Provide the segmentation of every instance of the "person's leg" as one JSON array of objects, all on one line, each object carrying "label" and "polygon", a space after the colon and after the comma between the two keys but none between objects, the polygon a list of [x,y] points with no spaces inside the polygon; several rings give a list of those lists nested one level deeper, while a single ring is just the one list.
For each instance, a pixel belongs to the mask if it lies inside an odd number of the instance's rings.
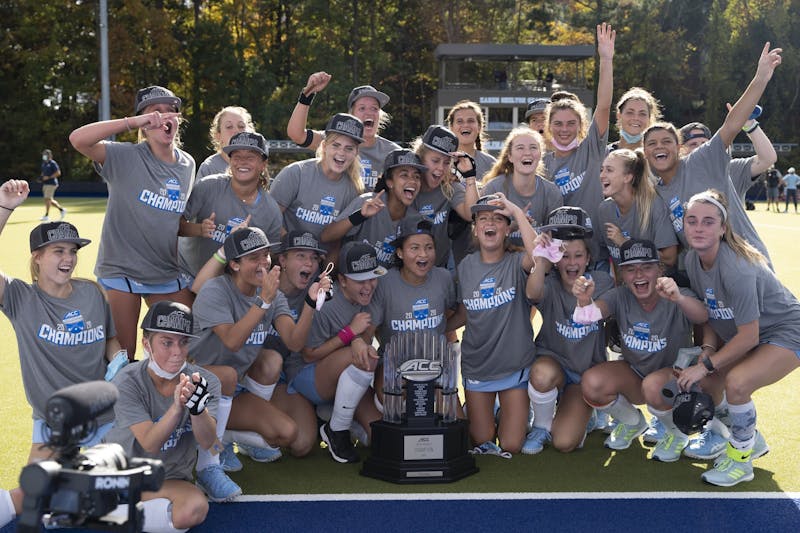
[{"label": "person's leg", "polygon": [[583,399],[580,384],[570,384],[565,387],[559,400],[558,409],[551,428],[552,441],[553,447],[562,452],[567,453],[572,451],[580,446],[586,434],[586,429],[593,410]]},{"label": "person's leg", "polygon": [[494,443],[496,436],[496,431],[494,415],[494,405],[496,393],[492,392],[482,392],[466,390],[465,395],[470,436],[474,444],[479,445],[489,441]]},{"label": "person's leg", "polygon": [[231,413],[228,422],[228,429],[247,431],[253,431],[261,435],[266,442],[281,447],[290,447],[297,437],[298,432],[297,425],[289,416],[270,402],[266,401],[252,393],[246,392],[234,397]]},{"label": "person's leg", "polygon": [[644,403],[644,397],[641,386],[641,379],[626,362],[620,360],[600,363],[583,373],[581,380],[582,393],[586,402],[593,407],[612,416],[619,423],[603,444],[609,448],[619,450],[628,448],[632,441],[647,430],[647,422],[642,414],[632,403],[639,404]]},{"label": "person's leg", "polygon": [[500,418],[497,430],[500,447],[508,452],[515,453],[520,452],[527,433],[527,422],[529,410],[529,400],[526,388],[514,388],[498,392],[500,403]]},{"label": "person's leg", "polygon": [[312,451],[319,441],[316,413],[313,404],[302,395],[298,393],[292,394],[288,393],[286,384],[279,384],[275,389],[271,402],[294,421],[298,430],[297,437],[290,446],[290,451],[294,457],[303,457]]},{"label": "person's leg", "polygon": [[202,523],[206,518],[209,506],[206,496],[194,485],[187,481],[179,480],[166,480],[157,492],[142,492],[142,499],[145,517],[143,530],[150,532],[165,532],[184,531]]},{"label": "person's leg", "polygon": [[160,294],[151,294],[147,295],[146,300],[148,307],[159,301],[163,301],[163,300],[181,303],[191,308],[193,304],[195,295],[187,287],[175,292]]}]

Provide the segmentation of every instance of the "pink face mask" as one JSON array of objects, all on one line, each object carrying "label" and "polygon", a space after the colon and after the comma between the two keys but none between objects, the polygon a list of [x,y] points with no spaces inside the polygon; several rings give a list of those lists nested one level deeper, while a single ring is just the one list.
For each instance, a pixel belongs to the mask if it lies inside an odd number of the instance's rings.
[{"label": "pink face mask", "polygon": [[551,142],[555,148],[556,148],[560,151],[565,152],[573,150],[578,147],[579,143],[576,136],[576,138],[572,140],[569,144],[563,145],[559,143],[554,139],[551,140]]},{"label": "pink face mask", "polygon": [[602,314],[598,306],[593,301],[590,305],[582,307],[577,305],[573,314],[573,321],[578,324],[586,325],[594,323],[602,319]]},{"label": "pink face mask", "polygon": [[545,247],[540,244],[534,249],[532,253],[533,257],[542,257],[548,259],[551,263],[555,264],[563,258],[564,251],[563,250],[563,241],[558,239],[552,239],[550,245]]}]

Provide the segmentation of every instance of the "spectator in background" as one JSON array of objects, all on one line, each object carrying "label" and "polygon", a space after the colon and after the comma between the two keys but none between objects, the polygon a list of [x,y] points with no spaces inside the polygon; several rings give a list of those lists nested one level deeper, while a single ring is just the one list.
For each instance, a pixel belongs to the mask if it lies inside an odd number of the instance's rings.
[{"label": "spectator in background", "polygon": [[529,102],[525,115],[525,121],[531,129],[538,131],[542,136],[544,133],[546,122],[546,113],[547,107],[550,102],[550,98],[536,98]]},{"label": "spectator in background", "polygon": [[766,184],[767,206],[768,211],[774,203],[775,212],[779,211],[778,205],[779,197],[779,186],[782,180],[782,176],[779,170],[773,165],[766,174]]},{"label": "spectator in background", "polygon": [[786,201],[784,213],[788,212],[789,199],[792,199],[796,213],[798,212],[797,207],[797,186],[800,181],[800,177],[795,172],[795,167],[790,167],[787,172],[787,174],[783,176],[782,180],[785,185],[786,193]]},{"label": "spectator in background", "polygon": [[51,205],[59,209],[60,213],[60,220],[63,220],[66,214],[66,210],[54,199],[54,194],[59,185],[58,178],[62,175],[59,166],[55,160],[53,160],[52,150],[46,149],[42,153],[42,160],[40,180],[42,183],[42,193],[44,198],[45,210],[45,214],[40,220],[44,222],[49,222],[49,213]]}]

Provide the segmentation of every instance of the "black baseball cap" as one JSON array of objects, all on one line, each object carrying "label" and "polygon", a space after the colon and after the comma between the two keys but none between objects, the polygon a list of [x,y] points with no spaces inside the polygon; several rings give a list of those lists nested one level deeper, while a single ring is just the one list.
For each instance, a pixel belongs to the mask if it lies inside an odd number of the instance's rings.
[{"label": "black baseball cap", "polygon": [[233,151],[240,150],[249,150],[257,152],[265,158],[269,157],[269,150],[265,139],[261,134],[252,132],[240,132],[231,137],[228,145],[222,148],[224,153],[230,155]]},{"label": "black baseball cap", "polygon": [[441,125],[430,125],[422,137],[422,143],[428,148],[441,153],[445,155],[449,155],[453,152],[457,151],[458,147],[458,140],[456,136],[453,132]]},{"label": "black baseball cap", "polygon": [[148,331],[175,334],[192,337],[197,337],[194,333],[194,323],[193,316],[190,309],[186,305],[176,302],[162,300],[152,305],[148,310],[141,324],[141,329]]},{"label": "black baseball cap", "polygon": [[284,235],[281,241],[279,250],[281,253],[293,250],[307,250],[316,252],[320,254],[326,254],[327,252],[320,247],[318,240],[314,237],[312,233],[293,230]]},{"label": "black baseball cap", "polygon": [[588,214],[582,208],[574,206],[563,206],[553,210],[547,215],[546,224],[537,229],[541,232],[550,231],[553,237],[562,240],[574,240],[587,238],[591,238],[593,234],[592,222]]},{"label": "black baseball cap", "polygon": [[433,236],[433,225],[430,220],[420,215],[409,215],[402,220],[395,239],[392,243],[392,246],[396,248],[400,247],[405,239],[411,235],[422,234]]},{"label": "black baseball cap", "polygon": [[273,246],[269,241],[264,232],[260,228],[254,227],[245,227],[232,232],[229,234],[224,243],[224,252],[227,260],[237,259],[254,252]]},{"label": "black baseball cap", "polygon": [[356,117],[350,114],[344,113],[338,113],[331,118],[328,123],[325,130],[326,133],[336,133],[348,136],[360,144],[364,141],[363,134],[364,127],[362,122]]},{"label": "black baseball cap", "polygon": [[[496,194],[489,194],[480,197],[477,202],[470,207],[473,221],[477,213],[484,211],[495,211],[503,209],[501,206],[493,205],[489,203],[490,201],[500,199],[500,196]],[[509,223],[511,223],[510,217],[503,215]]]},{"label": "black baseball cap", "polygon": [[364,281],[380,277],[386,274],[387,270],[378,263],[377,255],[374,247],[367,243],[351,241],[342,246],[340,253],[338,266],[339,272],[347,277],[356,281]]},{"label": "black baseball cap", "polygon": [[[712,135],[710,129],[702,123],[698,122],[691,122],[680,128],[681,140],[682,145],[692,139],[701,138],[711,139]],[[692,130],[701,130],[702,133],[697,132],[692,134]]]},{"label": "black baseball cap", "polygon": [[61,242],[74,243],[80,248],[90,243],[90,239],[81,238],[75,226],[67,222],[51,222],[41,224],[34,228],[30,234],[30,251],[32,252],[47,245]]},{"label": "black baseball cap", "polygon": [[353,105],[359,98],[366,97],[371,97],[377,100],[381,109],[386,106],[390,100],[390,98],[387,94],[377,90],[377,89],[370,85],[365,85],[353,88],[348,97],[347,104],[347,108],[351,109]]},{"label": "black baseball cap", "polygon": [[147,106],[156,104],[165,103],[172,105],[178,113],[180,110],[182,101],[170,90],[160,86],[149,86],[138,91],[136,96],[135,107],[135,113],[138,114]]},{"label": "black baseball cap", "polygon": [[533,115],[537,113],[544,113],[547,107],[550,103],[550,98],[535,98],[528,103],[527,109],[524,118],[526,121]]},{"label": "black baseball cap", "polygon": [[649,240],[637,239],[628,239],[620,248],[620,257],[619,266],[630,264],[651,263],[655,263],[660,261],[657,248],[653,242]]}]

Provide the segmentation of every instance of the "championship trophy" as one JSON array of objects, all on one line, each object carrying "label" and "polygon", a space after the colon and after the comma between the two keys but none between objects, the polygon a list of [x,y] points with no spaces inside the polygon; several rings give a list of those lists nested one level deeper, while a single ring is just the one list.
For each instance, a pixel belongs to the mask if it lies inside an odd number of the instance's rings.
[{"label": "championship trophy", "polygon": [[457,392],[458,362],[445,337],[429,330],[396,334],[385,348],[383,360],[383,398],[384,412],[383,419],[372,423],[372,438],[369,458],[365,461],[361,474],[366,476],[402,484],[452,482],[479,471],[469,451],[468,422],[457,418],[458,397]]}]

